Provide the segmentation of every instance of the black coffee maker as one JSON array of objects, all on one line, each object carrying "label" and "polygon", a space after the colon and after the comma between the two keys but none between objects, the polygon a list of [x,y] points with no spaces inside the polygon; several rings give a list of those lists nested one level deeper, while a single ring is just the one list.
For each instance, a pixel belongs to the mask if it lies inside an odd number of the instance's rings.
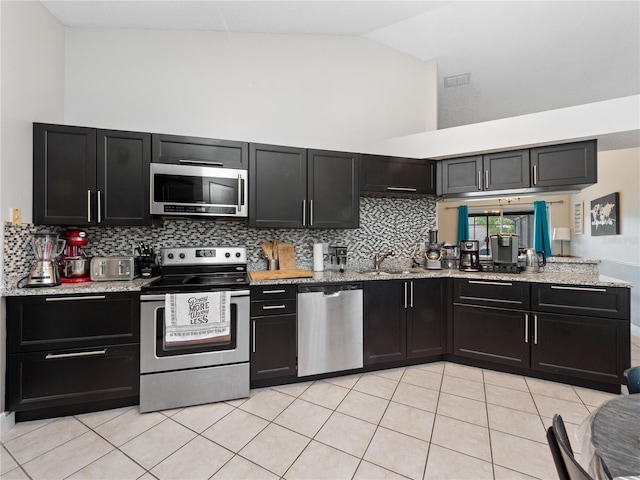
[{"label": "black coffee maker", "polygon": [[479,241],[475,240],[462,240],[460,243],[460,256],[459,267],[460,271],[465,271],[476,272],[481,270],[479,251]]}]

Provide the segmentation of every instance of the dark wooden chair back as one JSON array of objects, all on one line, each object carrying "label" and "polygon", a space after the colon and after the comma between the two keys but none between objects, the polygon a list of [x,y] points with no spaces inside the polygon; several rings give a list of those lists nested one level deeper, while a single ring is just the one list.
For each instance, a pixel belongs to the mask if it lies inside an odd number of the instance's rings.
[{"label": "dark wooden chair back", "polygon": [[[552,424],[547,433],[548,441],[550,434],[554,439],[564,465],[564,470],[560,469],[554,453],[554,447],[550,446],[559,476],[561,480],[567,478],[570,480],[593,480],[592,478],[577,461],[573,453],[571,446],[562,417],[556,414],[553,418]],[[562,477],[566,472],[567,477]]]}]

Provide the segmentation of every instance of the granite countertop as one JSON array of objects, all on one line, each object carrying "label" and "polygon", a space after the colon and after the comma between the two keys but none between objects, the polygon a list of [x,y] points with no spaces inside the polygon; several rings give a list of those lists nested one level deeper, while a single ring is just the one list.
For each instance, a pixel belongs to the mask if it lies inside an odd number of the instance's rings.
[{"label": "granite countertop", "polygon": [[[456,269],[428,270],[420,267],[401,270],[396,270],[391,273],[387,272],[378,275],[353,269],[341,273],[337,271],[329,270],[322,272],[314,272],[314,276],[310,278],[296,278],[272,280],[251,281],[251,285],[266,285],[371,281],[401,279],[442,278],[459,278],[485,280],[542,283],[568,284],[590,286],[632,288],[631,283],[603,275],[556,271],[550,272],[513,274],[484,272],[462,272]],[[156,278],[138,278],[130,281],[92,282],[69,284],[64,284],[54,287],[30,288],[19,288],[12,284],[1,291],[0,296],[64,295],[121,292],[131,292],[140,291],[142,286]],[[546,260],[552,263],[598,264],[599,260],[569,257],[552,257]]]},{"label": "granite countertop", "polygon": [[140,291],[141,287],[157,277],[151,278],[138,278],[131,280],[93,282],[69,283],[51,287],[19,288],[14,285],[2,289],[1,295],[6,297],[13,296],[52,295],[96,294],[101,293],[126,292],[131,292]]},{"label": "granite countertop", "polygon": [[551,272],[510,274],[505,273],[463,272],[454,269],[428,270],[421,268],[413,268],[386,274],[377,275],[370,273],[363,273],[356,271],[347,271],[343,273],[334,271],[314,272],[314,278],[297,278],[272,280],[252,281],[251,285],[319,283],[361,281],[370,281],[400,279],[443,278],[463,278],[467,279],[541,283],[568,284],[578,285],[631,288],[631,283],[613,278],[600,275],[583,275],[585,274]]}]

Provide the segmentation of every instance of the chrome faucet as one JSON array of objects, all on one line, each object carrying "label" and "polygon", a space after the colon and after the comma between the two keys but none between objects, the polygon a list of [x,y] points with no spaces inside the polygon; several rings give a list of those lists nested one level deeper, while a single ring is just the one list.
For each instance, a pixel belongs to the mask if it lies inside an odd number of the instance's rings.
[{"label": "chrome faucet", "polygon": [[383,254],[379,253],[379,252],[374,255],[374,269],[375,271],[379,271],[382,262],[387,258],[391,256],[395,256],[393,251],[389,251],[389,252]]}]

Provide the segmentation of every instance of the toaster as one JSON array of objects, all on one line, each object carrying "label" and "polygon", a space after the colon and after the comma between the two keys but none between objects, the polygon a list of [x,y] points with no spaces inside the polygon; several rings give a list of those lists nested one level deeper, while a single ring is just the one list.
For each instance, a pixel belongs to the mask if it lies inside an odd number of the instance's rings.
[{"label": "toaster", "polygon": [[105,281],[132,280],[136,275],[134,257],[130,256],[113,256],[109,257],[93,257],[90,266],[90,277],[92,281]]}]

